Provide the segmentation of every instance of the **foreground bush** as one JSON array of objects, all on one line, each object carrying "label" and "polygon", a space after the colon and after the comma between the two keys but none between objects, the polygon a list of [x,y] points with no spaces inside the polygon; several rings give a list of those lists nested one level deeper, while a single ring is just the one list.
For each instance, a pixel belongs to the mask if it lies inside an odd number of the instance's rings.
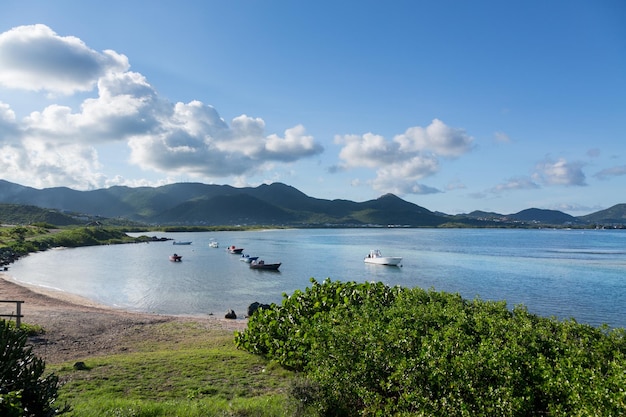
[{"label": "foreground bush", "polygon": [[28,335],[26,331],[14,328],[8,321],[0,320],[0,416],[32,416],[41,417],[57,415],[67,411],[67,407],[61,408],[55,407],[54,403],[57,397],[59,385],[57,376],[51,374],[44,377],[45,365],[44,361],[34,355],[31,348],[26,346]]},{"label": "foreground bush", "polygon": [[321,415],[336,416],[367,415],[512,416],[550,415],[555,416],[625,415],[626,411],[626,334],[623,329],[612,330],[580,324],[573,320],[559,321],[530,314],[524,307],[517,307],[510,311],[504,302],[468,301],[455,294],[387,286],[381,283],[325,282],[321,284],[312,279],[312,287],[284,297],[282,304],[259,310],[250,318],[248,328],[236,336],[237,347],[277,361],[285,366],[302,372],[305,378],[292,392],[303,404],[311,404]]}]

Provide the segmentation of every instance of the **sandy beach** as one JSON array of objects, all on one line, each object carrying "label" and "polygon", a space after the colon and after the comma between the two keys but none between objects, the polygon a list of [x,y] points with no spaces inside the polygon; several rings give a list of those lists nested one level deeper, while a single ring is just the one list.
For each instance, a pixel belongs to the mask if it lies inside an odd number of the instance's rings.
[{"label": "sandy beach", "polygon": [[[63,292],[23,285],[17,282],[8,273],[0,273],[0,300],[14,300],[25,301],[22,305],[23,323],[38,325],[44,328],[45,333],[31,338],[34,353],[49,363],[56,363],[74,360],[81,360],[90,356],[124,352],[128,351],[132,341],[158,338],[158,332],[154,330],[158,324],[175,321],[200,323],[210,329],[232,332],[246,328],[247,321],[242,319],[232,320],[217,316],[195,317],[144,314],[119,310],[100,305],[86,299]],[[0,303],[0,314],[14,314],[15,304]]]}]

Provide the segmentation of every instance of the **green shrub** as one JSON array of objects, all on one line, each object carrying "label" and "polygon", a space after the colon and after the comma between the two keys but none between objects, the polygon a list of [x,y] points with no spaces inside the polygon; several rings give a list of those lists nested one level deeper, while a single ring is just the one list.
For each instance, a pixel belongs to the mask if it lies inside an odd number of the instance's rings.
[{"label": "green shrub", "polygon": [[623,329],[613,330],[535,316],[520,305],[510,311],[504,302],[468,301],[456,294],[386,286],[380,283],[326,282],[320,284],[312,279],[313,287],[284,297],[282,304],[258,311],[250,318],[247,330],[236,335],[237,347],[268,357],[301,372],[309,380],[291,391],[304,403],[312,404],[321,415],[347,416],[356,415],[514,416],[545,415],[557,416],[586,415],[623,415],[626,411],[626,335]]},{"label": "green shrub", "polygon": [[6,320],[0,320],[0,416],[29,416],[44,417],[57,415],[68,411],[68,407],[57,408],[54,404],[58,394],[59,383],[57,377],[53,374],[44,376],[45,366],[44,361],[34,355],[31,347],[26,347],[27,337],[27,332],[13,328]]}]

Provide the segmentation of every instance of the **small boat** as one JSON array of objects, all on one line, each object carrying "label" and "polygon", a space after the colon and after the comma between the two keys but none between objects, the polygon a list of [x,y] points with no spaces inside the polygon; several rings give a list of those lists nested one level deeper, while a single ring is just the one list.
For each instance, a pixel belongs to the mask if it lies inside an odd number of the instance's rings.
[{"label": "small boat", "polygon": [[209,243],[209,247],[214,248],[218,248],[219,246],[218,242],[214,240],[211,240]]},{"label": "small boat", "polygon": [[367,257],[364,258],[364,262],[366,263],[382,265],[388,265],[395,266],[399,265],[402,260],[402,257],[383,256],[380,250],[376,249],[375,250],[371,250]]},{"label": "small boat", "polygon": [[244,249],[245,248],[237,248],[236,246],[232,245],[228,247],[228,251],[232,254],[241,254]]},{"label": "small boat", "polygon": [[243,253],[240,259],[242,262],[249,263],[253,262],[251,261],[255,261],[258,259],[258,255],[257,257],[251,257],[251,256],[246,254],[245,256]]},{"label": "small boat", "polygon": [[191,245],[192,242],[190,241],[175,241],[174,240],[173,245]]},{"label": "small boat", "polygon": [[253,269],[268,270],[272,270],[277,271],[281,265],[281,263],[275,263],[269,264],[262,260],[256,261],[258,260],[255,260],[250,263],[250,268]]},{"label": "small boat", "polygon": [[181,262],[182,260],[182,255],[179,255],[175,253],[169,257],[170,261],[175,262]]}]

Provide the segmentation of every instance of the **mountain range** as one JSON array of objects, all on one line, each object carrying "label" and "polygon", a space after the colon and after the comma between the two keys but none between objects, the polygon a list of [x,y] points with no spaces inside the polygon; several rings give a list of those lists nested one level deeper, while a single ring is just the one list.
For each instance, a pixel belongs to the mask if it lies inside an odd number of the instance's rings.
[{"label": "mountain range", "polygon": [[[531,208],[512,214],[504,214],[476,211],[467,214],[453,215],[431,211],[423,207],[406,201],[392,194],[386,194],[376,199],[363,202],[356,202],[342,199],[330,200],[310,197],[293,187],[282,183],[264,184],[257,187],[238,188],[227,185],[213,185],[198,183],[179,183],[155,187],[132,187],[119,186],[87,191],[79,191],[64,187],[38,189],[0,180],[0,222],[9,222],[1,213],[16,213],[16,207],[33,206],[48,211],[53,210],[83,222],[96,218],[107,219],[120,219],[148,225],[187,225],[192,226],[263,225],[303,227],[364,227],[368,226],[425,227],[459,226],[492,227],[541,225],[568,226],[608,225],[615,226],[626,226],[626,204],[619,204],[608,209],[580,217],[575,217],[559,211]],[[62,221],[56,216],[55,225]]]}]

